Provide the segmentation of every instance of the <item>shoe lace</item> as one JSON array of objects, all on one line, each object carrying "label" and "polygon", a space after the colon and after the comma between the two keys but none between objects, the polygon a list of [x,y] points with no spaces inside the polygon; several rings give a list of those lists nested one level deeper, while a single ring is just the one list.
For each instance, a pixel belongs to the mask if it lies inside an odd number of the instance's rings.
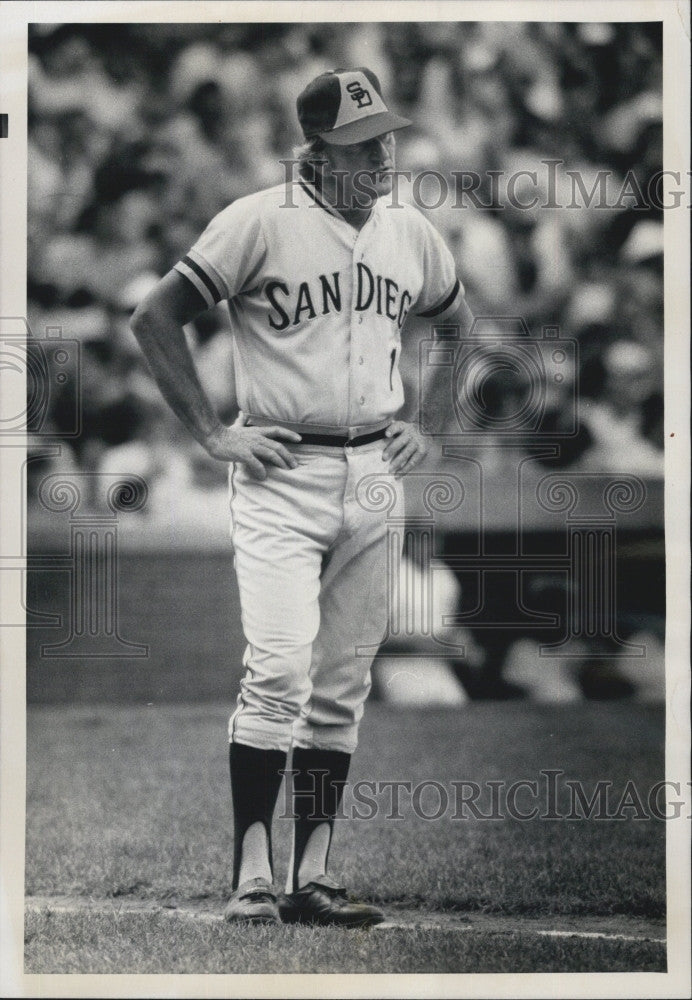
[{"label": "shoe lace", "polygon": [[273,894],[265,890],[257,889],[249,892],[244,895],[244,898],[248,898],[255,901],[272,903],[276,900]]}]

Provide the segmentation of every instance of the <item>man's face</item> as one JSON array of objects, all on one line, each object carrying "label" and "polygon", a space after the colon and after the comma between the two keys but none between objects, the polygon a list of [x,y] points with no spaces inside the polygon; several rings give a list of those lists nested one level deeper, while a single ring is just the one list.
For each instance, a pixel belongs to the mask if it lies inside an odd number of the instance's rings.
[{"label": "man's face", "polygon": [[391,131],[369,140],[357,144],[342,146],[327,144],[328,170],[334,174],[337,184],[337,202],[343,202],[346,208],[358,207],[363,208],[369,207],[376,199],[391,192],[395,165],[395,137]]}]

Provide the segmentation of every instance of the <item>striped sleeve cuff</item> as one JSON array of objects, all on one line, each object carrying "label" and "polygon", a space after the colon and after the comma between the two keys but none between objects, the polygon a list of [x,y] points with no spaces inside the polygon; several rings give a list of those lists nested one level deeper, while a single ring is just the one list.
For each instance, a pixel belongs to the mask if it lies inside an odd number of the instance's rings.
[{"label": "striped sleeve cuff", "polygon": [[464,288],[458,277],[451,290],[440,303],[429,309],[417,314],[424,318],[434,318],[439,316],[446,312],[458,304],[458,299],[465,294]]},{"label": "striped sleeve cuff", "polygon": [[221,278],[200,255],[191,250],[188,254],[175,264],[175,269],[189,280],[202,296],[208,307],[212,307],[222,300],[229,297]]}]

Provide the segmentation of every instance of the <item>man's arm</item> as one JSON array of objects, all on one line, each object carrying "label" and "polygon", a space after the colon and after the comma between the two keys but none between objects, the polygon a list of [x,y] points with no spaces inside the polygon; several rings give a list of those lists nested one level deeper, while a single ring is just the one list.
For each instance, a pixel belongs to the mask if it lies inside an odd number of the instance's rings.
[{"label": "man's arm", "polygon": [[[417,422],[394,421],[387,429],[387,436],[391,438],[383,453],[383,460],[390,460],[390,470],[397,478],[413,469],[423,461],[429,451],[429,442],[420,432],[418,425],[420,418],[420,411]],[[425,389],[425,401],[423,401],[423,385],[419,389],[420,410],[425,409],[428,424],[436,434],[443,433],[453,409],[453,401],[449,398],[448,387],[448,374],[440,367],[434,369]],[[461,336],[467,335],[472,325],[474,317],[463,295],[456,309],[447,315],[443,314],[435,323],[459,327]]]},{"label": "man's arm", "polygon": [[[449,371],[441,366],[432,368],[425,387],[422,383],[419,389],[420,410],[425,409],[427,426],[435,435],[442,434],[449,423],[449,417],[454,415],[453,402],[449,395]],[[437,325],[458,327],[461,338],[469,335],[474,317],[463,295],[458,306],[451,314],[443,316],[441,320],[436,320]]]},{"label": "man's arm", "polygon": [[131,321],[131,328],[146,357],[153,375],[164,397],[174,412],[211,456],[219,460],[244,462],[252,475],[260,480],[266,478],[266,463],[285,468],[296,468],[297,462],[277,438],[299,442],[300,435],[283,428],[275,427],[254,428],[237,425],[229,427],[221,422],[200,382],[184,332],[183,327],[207,308],[198,292],[188,280],[172,269],[137,307]]}]

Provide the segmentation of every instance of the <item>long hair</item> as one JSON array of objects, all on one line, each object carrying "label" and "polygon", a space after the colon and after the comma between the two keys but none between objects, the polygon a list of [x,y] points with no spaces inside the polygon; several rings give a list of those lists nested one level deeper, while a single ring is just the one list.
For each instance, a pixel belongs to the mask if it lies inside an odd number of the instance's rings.
[{"label": "long hair", "polygon": [[294,156],[298,162],[298,173],[304,179],[319,186],[321,182],[322,168],[328,161],[326,143],[318,136],[294,148]]}]

